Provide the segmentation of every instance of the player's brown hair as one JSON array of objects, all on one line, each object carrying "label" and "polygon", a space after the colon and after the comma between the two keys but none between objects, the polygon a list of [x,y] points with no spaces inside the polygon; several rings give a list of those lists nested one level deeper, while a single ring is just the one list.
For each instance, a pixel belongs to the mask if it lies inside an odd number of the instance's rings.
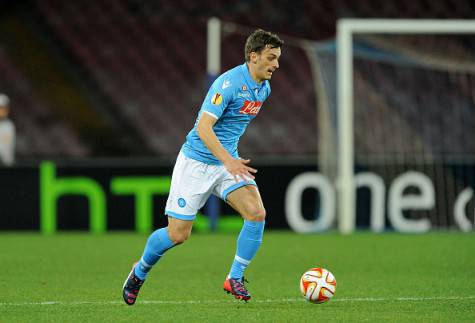
[{"label": "player's brown hair", "polygon": [[277,35],[267,31],[260,29],[258,29],[251,33],[248,37],[245,44],[244,52],[246,61],[249,62],[250,58],[250,54],[253,52],[260,53],[268,44],[272,48],[276,48],[281,47],[284,43],[284,41],[280,39]]}]

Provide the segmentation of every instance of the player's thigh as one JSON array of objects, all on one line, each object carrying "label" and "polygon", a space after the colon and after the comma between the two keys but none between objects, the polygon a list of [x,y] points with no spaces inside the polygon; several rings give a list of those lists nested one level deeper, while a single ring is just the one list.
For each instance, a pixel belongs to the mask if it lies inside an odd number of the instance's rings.
[{"label": "player's thigh", "polygon": [[263,202],[256,185],[247,185],[239,188],[229,193],[226,198],[226,202],[232,206],[236,211],[240,213],[243,218],[250,221],[264,221],[266,214]]},{"label": "player's thigh", "polygon": [[165,209],[165,214],[173,218],[186,221],[193,221],[197,212],[204,204],[212,192],[214,185],[214,177],[209,173],[207,165],[198,161],[188,158],[180,153],[173,172],[170,190]]}]

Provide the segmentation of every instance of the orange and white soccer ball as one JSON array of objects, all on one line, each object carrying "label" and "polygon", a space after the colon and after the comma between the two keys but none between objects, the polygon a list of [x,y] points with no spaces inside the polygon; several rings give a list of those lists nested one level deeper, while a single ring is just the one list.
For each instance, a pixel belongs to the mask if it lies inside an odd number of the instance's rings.
[{"label": "orange and white soccer ball", "polygon": [[300,281],[300,289],[302,293],[306,300],[313,303],[323,303],[327,301],[334,296],[336,289],[336,280],[334,276],[331,272],[326,269],[322,268],[311,268],[302,275]]}]

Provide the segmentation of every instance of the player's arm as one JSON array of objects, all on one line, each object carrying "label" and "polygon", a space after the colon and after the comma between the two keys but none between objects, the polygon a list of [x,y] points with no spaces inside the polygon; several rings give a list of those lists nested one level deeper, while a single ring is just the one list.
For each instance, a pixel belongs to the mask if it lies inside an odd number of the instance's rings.
[{"label": "player's arm", "polygon": [[199,120],[197,127],[197,132],[200,138],[214,156],[220,160],[228,171],[232,174],[237,181],[239,181],[239,177],[243,179],[249,178],[252,179],[256,178],[251,174],[257,172],[257,170],[246,165],[251,161],[248,159],[234,159],[226,150],[222,145],[214,132],[213,127],[217,120],[217,119],[205,112],[203,112]]}]

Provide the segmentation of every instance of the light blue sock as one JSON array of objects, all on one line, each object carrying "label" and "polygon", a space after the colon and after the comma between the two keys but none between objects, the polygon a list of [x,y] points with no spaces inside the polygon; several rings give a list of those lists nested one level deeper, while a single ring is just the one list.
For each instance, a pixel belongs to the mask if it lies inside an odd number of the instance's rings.
[{"label": "light blue sock", "polygon": [[141,258],[137,264],[135,268],[135,272],[136,276],[144,281],[148,273],[168,249],[174,247],[174,243],[170,239],[168,233],[168,228],[164,227],[153,232],[148,239],[145,248],[144,252]]},{"label": "light blue sock", "polygon": [[231,278],[238,279],[242,279],[245,270],[257,252],[262,242],[262,238],[265,224],[265,221],[259,222],[249,221],[245,220],[241,231],[237,240],[237,251],[229,275]]}]

